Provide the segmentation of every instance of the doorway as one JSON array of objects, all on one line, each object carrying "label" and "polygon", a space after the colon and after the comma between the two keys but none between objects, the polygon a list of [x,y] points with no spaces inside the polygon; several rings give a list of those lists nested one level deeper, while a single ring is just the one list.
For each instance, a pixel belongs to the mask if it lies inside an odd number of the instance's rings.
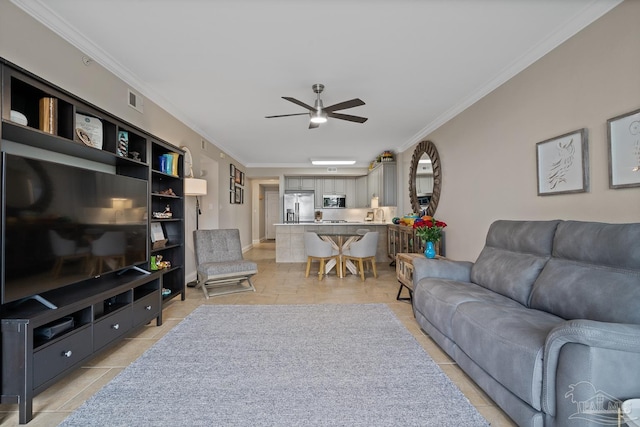
[{"label": "doorway", "polygon": [[265,191],[265,238],[268,240],[272,240],[276,238],[276,230],[274,224],[279,222],[279,210],[280,200],[278,191]]}]

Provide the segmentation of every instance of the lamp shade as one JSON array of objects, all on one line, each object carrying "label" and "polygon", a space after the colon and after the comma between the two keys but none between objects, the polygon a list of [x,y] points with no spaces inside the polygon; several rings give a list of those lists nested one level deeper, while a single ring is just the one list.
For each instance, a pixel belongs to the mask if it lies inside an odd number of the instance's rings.
[{"label": "lamp shade", "polygon": [[378,197],[373,197],[371,200],[371,207],[372,209],[376,209],[379,208],[379,201]]},{"label": "lamp shade", "polygon": [[184,178],[184,194],[187,196],[198,196],[207,194],[207,181],[203,179],[189,178]]}]

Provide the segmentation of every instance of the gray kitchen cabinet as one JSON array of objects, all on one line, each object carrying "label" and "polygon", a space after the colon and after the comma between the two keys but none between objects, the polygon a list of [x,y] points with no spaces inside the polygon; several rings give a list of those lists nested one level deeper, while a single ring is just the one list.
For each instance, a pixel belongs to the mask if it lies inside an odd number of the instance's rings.
[{"label": "gray kitchen cabinet", "polygon": [[393,206],[397,205],[397,168],[395,162],[389,162],[385,163],[381,163],[369,172],[367,181],[368,185],[368,196],[369,198],[378,196],[379,200],[379,206]]}]

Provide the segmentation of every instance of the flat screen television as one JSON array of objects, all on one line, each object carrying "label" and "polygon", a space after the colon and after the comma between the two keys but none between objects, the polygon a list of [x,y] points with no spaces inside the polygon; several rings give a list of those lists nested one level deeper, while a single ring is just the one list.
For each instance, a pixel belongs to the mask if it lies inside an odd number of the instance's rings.
[{"label": "flat screen television", "polygon": [[144,180],[11,154],[3,153],[2,223],[2,288],[1,303],[5,304],[38,295],[99,276],[113,273],[148,261],[148,233],[147,219],[148,205],[148,183]]}]

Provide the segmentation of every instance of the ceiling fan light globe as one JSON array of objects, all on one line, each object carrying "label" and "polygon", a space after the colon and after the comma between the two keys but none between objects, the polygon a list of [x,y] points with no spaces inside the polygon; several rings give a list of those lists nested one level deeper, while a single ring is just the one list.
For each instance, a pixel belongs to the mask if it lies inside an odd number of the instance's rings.
[{"label": "ceiling fan light globe", "polygon": [[327,122],[327,118],[323,116],[319,115],[313,115],[310,120],[313,123],[318,124],[322,124]]}]

